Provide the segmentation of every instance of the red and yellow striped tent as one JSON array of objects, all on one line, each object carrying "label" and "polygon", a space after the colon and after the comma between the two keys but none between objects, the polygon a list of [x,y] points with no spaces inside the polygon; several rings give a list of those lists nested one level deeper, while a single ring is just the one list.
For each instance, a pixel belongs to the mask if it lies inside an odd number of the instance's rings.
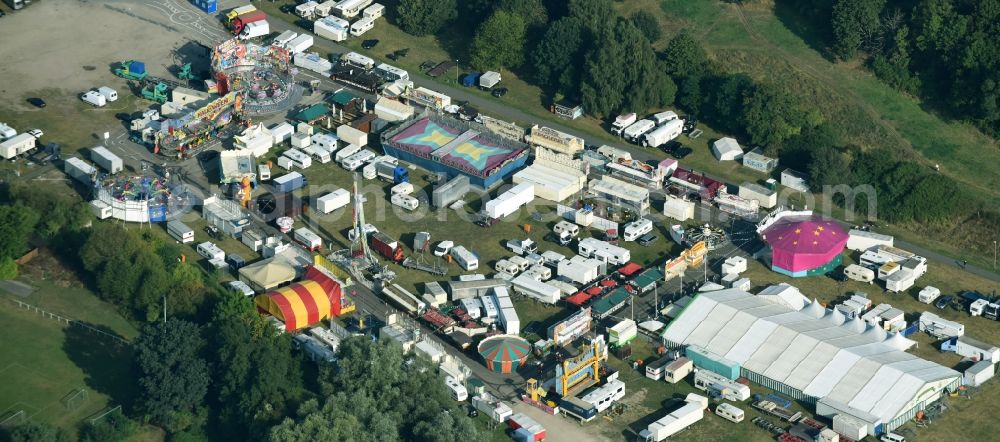
[{"label": "red and yellow striped tent", "polygon": [[303,280],[269,293],[255,297],[255,303],[260,313],[272,315],[284,322],[288,332],[300,329],[341,313],[342,296],[340,283],[325,272],[315,267],[308,267]]}]

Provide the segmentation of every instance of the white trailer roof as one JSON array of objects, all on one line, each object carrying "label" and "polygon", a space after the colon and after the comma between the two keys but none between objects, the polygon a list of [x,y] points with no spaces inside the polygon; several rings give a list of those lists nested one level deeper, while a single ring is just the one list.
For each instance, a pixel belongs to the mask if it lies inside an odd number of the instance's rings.
[{"label": "white trailer roof", "polygon": [[747,369],[797,389],[810,396],[844,404],[875,416],[887,422],[904,412],[911,402],[932,383],[941,386],[940,381],[960,378],[958,372],[905,352],[914,342],[895,334],[889,334],[879,327],[868,327],[858,321],[846,321],[842,314],[829,311],[813,300],[798,311],[788,306],[788,298],[780,296],[757,296],[735,289],[728,289],[699,294],[662,334],[665,339],[677,344],[699,346],[740,364]]}]

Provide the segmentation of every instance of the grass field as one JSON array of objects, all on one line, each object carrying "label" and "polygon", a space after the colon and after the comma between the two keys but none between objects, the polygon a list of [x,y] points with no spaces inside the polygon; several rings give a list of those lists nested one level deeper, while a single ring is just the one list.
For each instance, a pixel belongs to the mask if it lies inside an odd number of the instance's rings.
[{"label": "grass field", "polygon": [[[84,419],[110,406],[127,403],[134,394],[131,390],[131,357],[127,349],[79,326],[65,326],[54,320],[19,308],[5,298],[0,303],[0,332],[5,337],[0,342],[0,352],[3,356],[0,371],[5,380],[0,386],[0,415],[5,417],[23,410],[30,420],[54,424],[72,431]],[[81,389],[85,390],[70,408],[66,404],[66,399]]]}]

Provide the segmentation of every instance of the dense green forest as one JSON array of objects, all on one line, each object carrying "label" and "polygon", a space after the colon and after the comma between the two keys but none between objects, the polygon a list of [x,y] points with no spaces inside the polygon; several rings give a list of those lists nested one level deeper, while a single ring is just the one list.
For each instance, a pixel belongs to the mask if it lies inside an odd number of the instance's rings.
[{"label": "dense green forest", "polygon": [[1000,135],[1000,47],[1000,2],[993,0],[786,0],[814,30],[833,56],[843,61],[861,57],[880,79],[901,90],[922,97],[949,116],[970,121],[994,137]]},{"label": "dense green forest", "polygon": [[[218,276],[189,261],[180,261],[181,247],[148,230],[130,229],[109,222],[92,225],[93,216],[84,202],[74,194],[39,186],[17,185],[0,189],[0,263],[6,280],[17,276],[16,260],[34,243],[43,243],[95,293],[143,328],[129,347],[115,349],[133,357],[133,367],[121,367],[123,373],[133,373],[134,377],[119,379],[122,389],[136,394],[114,399],[124,407],[96,422],[82,424],[75,434],[47,424],[31,422],[0,432],[0,441],[25,442],[59,442],[75,440],[105,442],[129,440],[144,422],[164,428],[170,441],[232,440],[249,441],[339,440],[380,441],[418,440],[448,442],[482,439],[479,430],[449,396],[439,373],[425,361],[404,356],[400,347],[391,341],[372,342],[365,336],[343,341],[336,367],[315,365],[294,349],[289,334],[282,333],[257,312],[251,297],[223,289]],[[161,321],[164,298],[170,320]]]}]

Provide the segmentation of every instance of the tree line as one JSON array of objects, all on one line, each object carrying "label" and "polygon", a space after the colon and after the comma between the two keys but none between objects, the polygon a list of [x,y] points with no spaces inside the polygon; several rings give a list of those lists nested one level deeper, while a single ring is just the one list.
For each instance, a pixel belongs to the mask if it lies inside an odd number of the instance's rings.
[{"label": "tree line", "polygon": [[[955,182],[888,150],[845,145],[816,106],[785,91],[775,78],[762,81],[728,70],[709,55],[693,35],[683,29],[669,36],[663,51],[655,51],[651,44],[665,37],[654,15],[643,10],[625,18],[617,13],[611,0],[571,0],[564,2],[536,0],[471,0],[467,2],[400,0],[397,11],[403,30],[416,35],[437,34],[451,23],[469,31],[471,64],[478,69],[510,69],[542,89],[552,99],[563,97],[579,100],[589,114],[606,120],[620,113],[675,105],[719,130],[734,135],[780,159],[783,165],[810,172],[812,189],[819,191],[826,185],[872,185],[878,192],[879,217],[890,221],[949,222],[965,217],[980,207],[979,201]],[[831,27],[823,34],[835,39],[834,51],[846,58],[862,52],[870,55],[873,69],[886,79],[891,67],[907,66],[894,72],[900,87],[936,78],[931,84],[947,84],[950,96],[975,95],[959,100],[965,108],[995,109],[991,78],[996,76],[994,51],[1000,46],[986,44],[993,32],[966,33],[985,27],[1000,9],[994,8],[970,19],[989,2],[976,0],[961,1],[921,0],[907,13],[902,8],[903,0],[811,0],[795,4],[799,11],[817,16]],[[911,54],[918,54],[933,71],[917,67]],[[981,87],[969,85],[972,78],[982,81]]]},{"label": "tree line", "polygon": [[957,118],[968,120],[993,136],[1000,135],[1000,49],[996,43],[1000,38],[1000,10],[994,0],[806,0],[794,3],[797,12],[806,20],[820,29],[832,55],[841,60],[863,59],[871,70],[883,81],[900,90],[932,101],[940,109]]}]

